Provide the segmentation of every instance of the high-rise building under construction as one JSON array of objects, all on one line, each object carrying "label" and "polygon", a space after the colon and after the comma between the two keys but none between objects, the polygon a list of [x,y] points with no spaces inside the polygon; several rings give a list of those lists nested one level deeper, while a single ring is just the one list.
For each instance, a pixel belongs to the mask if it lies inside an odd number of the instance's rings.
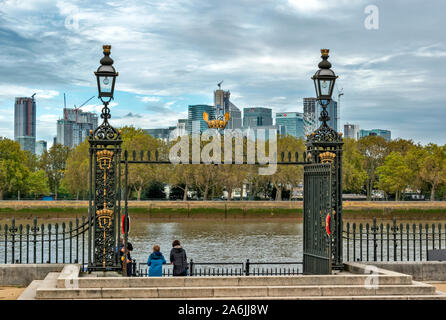
[{"label": "high-rise building under construction", "polygon": [[241,110],[233,104],[230,100],[230,91],[225,91],[221,89],[221,82],[218,89],[214,91],[214,103],[216,110],[216,117],[223,116],[227,112],[229,113],[230,119],[226,125],[226,129],[240,129],[242,126],[242,119]]},{"label": "high-rise building under construction", "polygon": [[14,140],[20,143],[21,148],[30,152],[35,153],[36,137],[36,103],[33,95],[32,97],[15,97],[14,120]]},{"label": "high-rise building under construction", "polygon": [[64,108],[64,118],[57,121],[57,143],[67,146],[72,147],[70,148],[77,146],[85,140],[89,134],[89,130],[95,130],[98,125],[98,116],[94,113],[81,111],[79,108],[72,109],[68,108]]}]

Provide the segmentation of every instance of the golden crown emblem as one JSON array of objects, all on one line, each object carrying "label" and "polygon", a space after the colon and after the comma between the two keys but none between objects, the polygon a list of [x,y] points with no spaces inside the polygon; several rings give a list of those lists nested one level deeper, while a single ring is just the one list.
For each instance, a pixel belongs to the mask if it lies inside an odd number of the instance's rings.
[{"label": "golden crown emblem", "polygon": [[106,169],[110,169],[112,159],[114,154],[113,151],[107,150],[101,150],[96,153],[99,164],[99,166],[102,170]]},{"label": "golden crown emblem", "polygon": [[336,156],[336,154],[326,151],[328,152],[326,152],[319,154],[319,156],[321,160],[322,163],[333,163]]},{"label": "golden crown emblem", "polygon": [[99,226],[102,229],[109,228],[111,225],[113,213],[113,211],[108,209],[101,209],[96,211],[96,215],[98,220]]},{"label": "golden crown emblem", "polygon": [[224,120],[219,119],[213,120],[209,120],[209,116],[208,113],[204,112],[203,113],[203,120],[207,123],[209,128],[224,129],[225,129],[226,126],[230,118],[228,111],[224,116]]},{"label": "golden crown emblem", "polygon": [[328,56],[329,54],[329,49],[321,49],[321,55],[324,56]]}]

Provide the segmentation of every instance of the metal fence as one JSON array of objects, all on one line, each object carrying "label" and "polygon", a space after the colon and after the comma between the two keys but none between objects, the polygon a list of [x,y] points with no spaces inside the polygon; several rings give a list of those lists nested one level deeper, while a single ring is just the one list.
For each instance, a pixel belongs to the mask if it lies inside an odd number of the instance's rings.
[{"label": "metal fence", "polygon": [[[430,250],[436,250],[446,249],[446,224],[436,223],[431,224],[399,223],[394,218],[392,223],[378,223],[374,218],[372,223],[345,223],[343,232],[344,244],[344,261],[426,261]],[[35,217],[30,225],[16,224],[14,217],[9,224],[0,225],[0,263],[78,263],[86,267],[87,262],[88,236],[86,232],[89,227],[87,219],[83,217],[73,221],[51,224],[38,224]],[[190,263],[189,276],[252,275],[289,275],[302,273],[302,262],[250,262],[248,258],[245,262],[194,262],[191,258]],[[134,262],[133,271],[134,276],[148,276],[148,268],[146,264]],[[162,272],[166,276],[172,276],[172,269],[171,265],[165,265]]]},{"label": "metal fence", "polygon": [[[295,275],[303,273],[303,267],[302,262],[252,262],[248,259],[244,262],[195,262],[191,258],[189,265],[188,276],[230,276],[269,275]],[[148,266],[144,263],[139,263],[133,275],[142,277],[148,276]],[[167,264],[163,266],[163,276],[173,276],[173,265]]]},{"label": "metal fence", "polygon": [[428,251],[446,249],[446,224],[437,223],[429,224],[420,224],[398,223],[394,218],[392,223],[378,224],[374,218],[372,224],[366,223],[346,223],[343,234],[344,238],[344,260],[349,261],[424,261],[428,260]]},{"label": "metal fence", "polygon": [[17,225],[14,218],[11,220],[11,224],[0,225],[0,263],[23,263],[27,264],[32,263],[78,263],[82,265],[86,263],[86,252],[88,241],[86,233],[88,229],[88,220],[83,216],[80,221],[78,218],[68,223],[42,224],[38,225],[36,217],[33,219],[33,223],[24,225],[21,224]]}]

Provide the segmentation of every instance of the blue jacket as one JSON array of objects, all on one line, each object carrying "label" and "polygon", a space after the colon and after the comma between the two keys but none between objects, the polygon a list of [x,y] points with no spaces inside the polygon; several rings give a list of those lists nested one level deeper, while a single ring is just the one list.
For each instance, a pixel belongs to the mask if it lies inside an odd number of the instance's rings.
[{"label": "blue jacket", "polygon": [[153,252],[149,257],[147,263],[149,267],[149,276],[152,277],[158,277],[162,276],[162,265],[167,263],[164,257],[161,252]]}]

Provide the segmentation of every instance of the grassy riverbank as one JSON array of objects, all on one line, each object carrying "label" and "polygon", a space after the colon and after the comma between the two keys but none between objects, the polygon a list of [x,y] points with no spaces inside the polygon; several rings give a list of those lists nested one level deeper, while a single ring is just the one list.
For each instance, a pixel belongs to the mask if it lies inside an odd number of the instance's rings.
[{"label": "grassy riverbank", "polygon": [[[302,219],[303,203],[299,201],[284,201],[280,202],[270,201],[234,201],[230,202],[220,201],[211,202],[191,201],[129,201],[129,212],[133,218],[156,219],[280,219]],[[394,218],[409,220],[446,220],[446,202],[376,202],[348,201],[343,204],[344,220],[369,220],[375,217],[379,219],[390,219]],[[63,218],[80,218],[88,215],[88,201],[0,201],[0,219],[3,220],[12,218],[29,219],[36,217],[40,219]]]}]

